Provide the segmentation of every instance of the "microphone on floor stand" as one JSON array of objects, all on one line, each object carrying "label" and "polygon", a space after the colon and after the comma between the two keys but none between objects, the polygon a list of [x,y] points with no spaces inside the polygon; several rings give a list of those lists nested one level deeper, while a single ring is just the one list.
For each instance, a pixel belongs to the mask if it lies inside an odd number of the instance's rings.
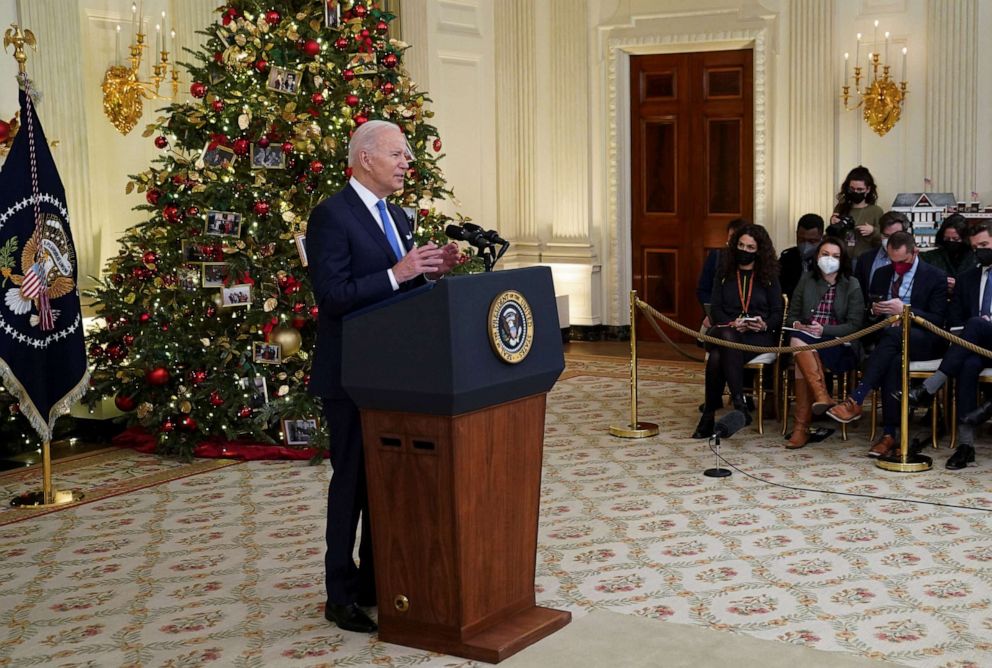
[{"label": "microphone on floor stand", "polygon": [[720,438],[728,438],[732,436],[746,425],[746,417],[740,410],[734,410],[729,412],[718,420],[714,428],[714,433],[709,442],[716,446],[716,467],[704,470],[703,475],[710,477],[726,477],[732,474],[731,470],[720,467]]}]

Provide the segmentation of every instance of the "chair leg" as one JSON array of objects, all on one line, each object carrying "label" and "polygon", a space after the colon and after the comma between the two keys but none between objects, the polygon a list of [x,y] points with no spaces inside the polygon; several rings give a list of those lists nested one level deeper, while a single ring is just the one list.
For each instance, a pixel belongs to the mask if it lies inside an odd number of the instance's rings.
[{"label": "chair leg", "polygon": [[[838,381],[840,385],[840,392],[833,396],[846,398],[848,389],[848,374],[845,373],[840,376]],[[842,440],[846,442],[848,439],[847,427],[848,427],[847,423],[841,423],[841,428]]]},{"label": "chair leg", "polygon": [[931,442],[932,448],[936,449],[939,448],[937,434],[938,420],[938,398],[936,395],[932,398],[931,407]]},{"label": "chair leg", "polygon": [[950,409],[948,412],[950,416],[951,423],[950,428],[951,439],[950,440],[950,448],[953,449],[957,447],[957,392],[956,383],[950,378],[951,389],[950,387]]},{"label": "chair leg", "polygon": [[764,398],[763,375],[763,368],[759,368],[756,372],[755,383],[756,405],[757,417],[758,433],[763,435],[763,412]]},{"label": "chair leg", "polygon": [[782,425],[781,429],[781,433],[783,437],[787,434],[788,420],[789,394],[789,377],[787,369],[782,378],[780,385],[780,390],[782,394],[781,411],[781,421]]},{"label": "chair leg", "polygon": [[877,428],[877,396],[878,390],[873,390],[870,394],[871,407],[870,414],[870,420],[871,424],[870,427],[869,442],[874,442]]}]

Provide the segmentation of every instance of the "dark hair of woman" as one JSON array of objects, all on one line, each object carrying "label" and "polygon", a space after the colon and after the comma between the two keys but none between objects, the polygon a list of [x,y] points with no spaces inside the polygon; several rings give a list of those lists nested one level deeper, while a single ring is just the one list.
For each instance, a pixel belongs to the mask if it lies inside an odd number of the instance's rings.
[{"label": "dark hair of woman", "polygon": [[841,215],[848,215],[853,205],[847,199],[847,192],[852,181],[862,181],[868,190],[865,196],[865,202],[870,205],[875,204],[878,197],[877,188],[874,180],[870,172],[866,167],[859,165],[850,171],[846,177],[837,196],[837,205],[834,211]]},{"label": "dark hair of woman", "polygon": [[814,256],[815,261],[812,268],[813,276],[818,280],[823,278],[823,273],[818,264],[818,259],[820,256],[820,250],[826,245],[831,245],[837,247],[840,252],[840,267],[837,273],[846,277],[850,277],[851,273],[851,263],[845,243],[834,237],[826,237],[821,240],[816,249]]},{"label": "dark hair of woman", "polygon": [[769,285],[779,276],[779,267],[775,249],[765,228],[756,224],[749,224],[736,231],[733,235],[728,245],[728,251],[721,254],[720,276],[724,279],[735,274],[738,266],[735,250],[737,249],[740,238],[745,235],[751,236],[757,244],[757,254],[754,268],[755,276],[759,283]]},{"label": "dark hair of woman", "polygon": [[955,213],[945,218],[941,224],[936,235],[936,241],[938,245],[943,243],[946,230],[951,229],[955,230],[958,234],[960,239],[963,241],[967,238],[969,232],[966,218],[960,214]]}]

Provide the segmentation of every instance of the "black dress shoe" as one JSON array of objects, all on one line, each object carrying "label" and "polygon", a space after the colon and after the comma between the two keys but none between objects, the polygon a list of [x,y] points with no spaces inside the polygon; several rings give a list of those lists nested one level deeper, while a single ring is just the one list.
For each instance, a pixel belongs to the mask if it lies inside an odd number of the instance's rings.
[{"label": "black dress shoe", "polygon": [[958,446],[956,450],[946,462],[945,467],[950,470],[958,470],[966,468],[967,464],[975,462],[975,448],[971,445],[963,444]]},{"label": "black dress shoe", "polygon": [[708,413],[703,413],[692,436],[693,439],[708,439],[714,435],[715,422],[714,413],[710,412]]},{"label": "black dress shoe", "polygon": [[[933,395],[929,393],[923,385],[921,385],[910,388],[907,395],[908,399],[909,408],[916,408],[924,405],[928,405],[932,401]],[[902,394],[901,389],[891,393],[891,396],[899,402],[902,398]]]},{"label": "black dress shoe", "polygon": [[977,408],[965,415],[961,422],[973,426],[978,426],[984,423],[992,416],[992,401],[986,401]]},{"label": "black dress shoe", "polygon": [[374,633],[378,628],[375,622],[355,604],[339,605],[328,603],[325,607],[324,615],[327,620],[337,625],[341,629],[361,633]]}]

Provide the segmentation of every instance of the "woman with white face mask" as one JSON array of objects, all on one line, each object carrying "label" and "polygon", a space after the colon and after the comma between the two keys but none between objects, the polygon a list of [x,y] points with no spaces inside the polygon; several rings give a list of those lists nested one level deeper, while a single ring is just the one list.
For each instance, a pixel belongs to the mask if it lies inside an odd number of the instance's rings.
[{"label": "woman with white face mask", "polygon": [[[852,333],[861,328],[864,318],[864,299],[857,279],[851,276],[851,263],[846,251],[845,242],[828,236],[821,241],[816,250],[816,263],[812,270],[803,275],[792,296],[787,319],[794,330],[788,345],[796,346],[825,341]],[[856,366],[858,355],[853,346],[838,346],[818,351],[806,351],[794,354],[795,372],[795,402],[794,431],[784,447],[794,449],[804,447],[809,439],[808,430],[813,414],[820,415],[836,403],[827,391],[824,376],[824,368],[836,373],[846,373]]]}]

